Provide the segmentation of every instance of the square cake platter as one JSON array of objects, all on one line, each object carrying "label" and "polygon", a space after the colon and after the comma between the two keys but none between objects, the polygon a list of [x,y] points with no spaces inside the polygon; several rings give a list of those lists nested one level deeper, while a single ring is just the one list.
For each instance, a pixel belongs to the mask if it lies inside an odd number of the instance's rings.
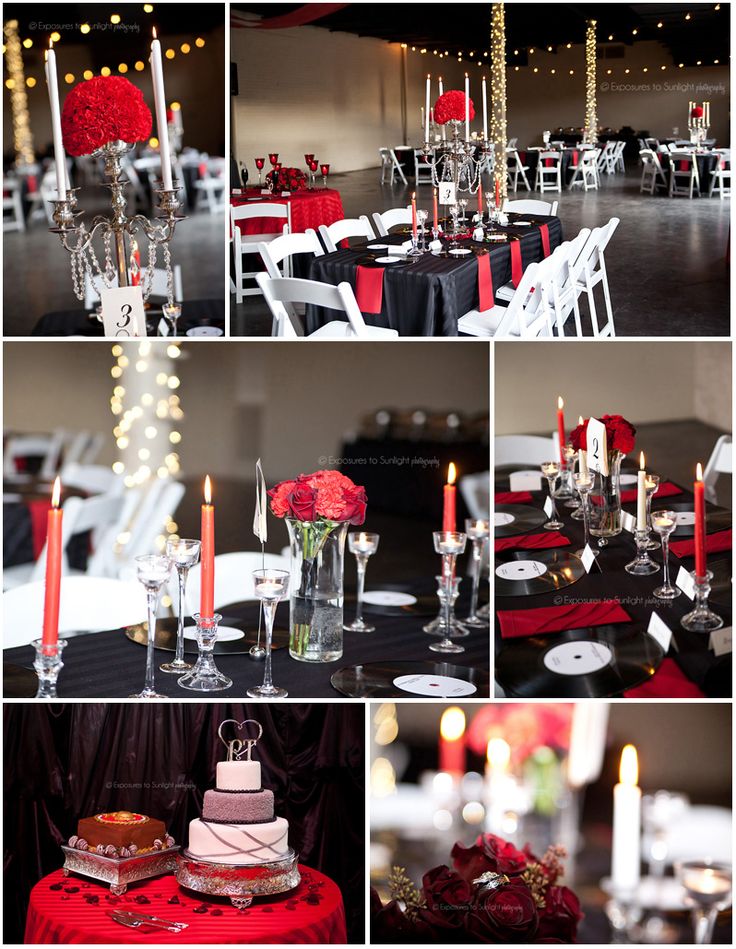
[{"label": "square cake platter", "polygon": [[177,864],[177,855],[181,848],[177,845],[129,857],[121,858],[104,856],[92,851],[82,851],[62,844],[65,859],[63,868],[64,876],[76,873],[108,884],[112,895],[119,896],[125,893],[130,883],[174,872]]}]

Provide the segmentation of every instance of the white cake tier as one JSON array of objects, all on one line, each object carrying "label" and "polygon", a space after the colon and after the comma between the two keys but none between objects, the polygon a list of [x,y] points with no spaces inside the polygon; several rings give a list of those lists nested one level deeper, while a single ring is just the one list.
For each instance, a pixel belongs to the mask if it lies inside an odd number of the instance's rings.
[{"label": "white cake tier", "polygon": [[249,761],[227,761],[218,763],[216,771],[216,788],[222,790],[257,790],[261,788],[261,766],[259,761],[253,760]]},{"label": "white cake tier", "polygon": [[190,823],[188,852],[195,858],[215,862],[237,865],[253,865],[282,859],[288,851],[288,821],[277,817],[274,821],[260,824],[245,825],[209,823],[197,818]]}]

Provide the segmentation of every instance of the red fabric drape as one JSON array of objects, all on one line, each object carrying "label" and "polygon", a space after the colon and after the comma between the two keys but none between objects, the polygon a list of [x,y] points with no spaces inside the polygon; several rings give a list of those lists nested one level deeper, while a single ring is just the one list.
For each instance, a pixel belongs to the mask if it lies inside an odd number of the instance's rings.
[{"label": "red fabric drape", "polygon": [[349,4],[343,3],[308,3],[289,13],[256,21],[247,21],[240,18],[237,13],[231,15],[231,26],[235,28],[274,29],[282,29],[311,23],[328,15],[339,11]]}]

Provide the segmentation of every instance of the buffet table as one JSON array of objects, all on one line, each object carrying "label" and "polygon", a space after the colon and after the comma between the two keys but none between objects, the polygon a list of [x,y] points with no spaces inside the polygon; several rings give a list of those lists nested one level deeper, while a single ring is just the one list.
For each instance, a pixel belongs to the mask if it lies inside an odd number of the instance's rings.
[{"label": "buffet table", "polygon": [[[259,898],[245,911],[236,910],[227,899],[203,897],[181,888],[172,874],[131,884],[124,896],[113,897],[104,884],[73,876],[65,877],[62,870],[57,870],[40,880],[32,889],[26,922],[25,944],[64,944],[73,943],[112,944],[126,943],[154,945],[164,943],[197,944],[342,944],[347,942],[343,901],[338,885],[319,871],[300,866],[302,881],[294,890],[274,898]],[[189,924],[179,935],[157,928],[134,929],[113,922],[109,914],[113,909],[155,916]]]}]

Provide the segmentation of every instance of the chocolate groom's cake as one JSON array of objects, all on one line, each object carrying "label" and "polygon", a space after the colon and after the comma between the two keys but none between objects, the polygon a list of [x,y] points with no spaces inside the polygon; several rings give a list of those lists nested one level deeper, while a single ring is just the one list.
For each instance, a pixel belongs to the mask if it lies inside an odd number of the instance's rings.
[{"label": "chocolate groom's cake", "polygon": [[126,811],[118,811],[99,814],[79,820],[77,834],[70,837],[68,845],[76,850],[96,852],[103,856],[123,858],[154,851],[164,850],[175,845],[174,839],[166,833],[166,828],[163,822],[147,816]]}]

